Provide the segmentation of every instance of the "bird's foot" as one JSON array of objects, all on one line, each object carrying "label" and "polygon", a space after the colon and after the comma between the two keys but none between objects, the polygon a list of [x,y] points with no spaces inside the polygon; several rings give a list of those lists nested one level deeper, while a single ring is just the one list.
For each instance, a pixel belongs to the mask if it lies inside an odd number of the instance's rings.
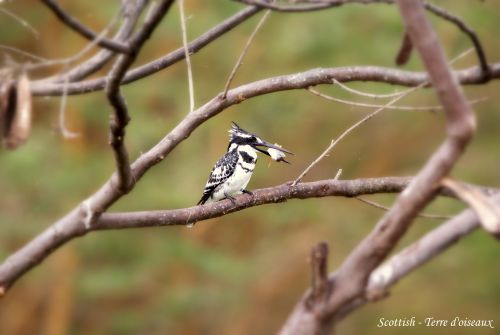
[{"label": "bird's foot", "polygon": [[254,192],[244,189],[240,191],[244,194],[247,194],[252,196],[255,194],[253,193]]},{"label": "bird's foot", "polygon": [[226,193],[224,193],[225,198],[230,200],[234,207],[236,204],[236,199],[230,195]]}]

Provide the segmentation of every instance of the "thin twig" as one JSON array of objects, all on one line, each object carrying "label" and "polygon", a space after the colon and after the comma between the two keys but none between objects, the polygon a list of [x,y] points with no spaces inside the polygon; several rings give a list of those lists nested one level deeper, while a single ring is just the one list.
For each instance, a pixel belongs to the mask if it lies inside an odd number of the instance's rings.
[{"label": "thin twig", "polygon": [[[40,68],[53,66],[63,64],[67,65],[66,66],[64,71],[67,71],[67,66],[70,65],[80,59],[102,41],[111,29],[117,22],[120,17],[120,13],[118,13],[101,32],[82,49],[77,53],[69,57],[58,59],[45,59],[39,63],[31,64],[26,64],[22,67],[28,70],[35,70]],[[67,87],[69,78],[65,78],[63,82]]]},{"label": "thin twig", "polygon": [[[425,111],[440,110],[444,108],[438,105],[430,106],[390,106],[373,104],[363,103],[355,101],[346,100],[334,97],[320,92],[310,87],[307,89],[310,93],[328,100],[348,105],[352,106],[370,108],[379,108],[383,107],[389,110],[414,110]],[[395,97],[398,97],[407,93],[400,93]]]},{"label": "thin twig", "polygon": [[[91,41],[97,39],[97,34],[91,30],[69,14],[63,9],[59,5],[57,1],[51,0],[41,0],[59,19],[63,23],[82,36]],[[115,40],[111,40],[106,38],[101,38],[97,44],[102,47],[119,53],[127,53],[131,52],[130,45],[125,44],[121,42]]]},{"label": "thin twig", "polygon": [[431,3],[427,2],[423,4],[427,10],[436,15],[454,24],[464,33],[469,36],[474,46],[479,61],[480,67],[482,71],[482,75],[485,82],[491,80],[491,70],[488,64],[485,52],[479,39],[475,31],[469,26],[459,17]]},{"label": "thin twig", "polygon": [[367,115],[346,130],[336,139],[333,139],[328,147],[324,150],[322,154],[315,159],[293,182],[292,185],[293,186],[300,182],[308,172],[326,156],[327,156],[334,147],[344,138],[355,129],[367,121],[375,116],[389,106],[401,99],[407,95],[424,86],[425,86],[425,82],[418,86],[408,90],[404,92],[406,93],[398,96],[393,99],[386,104],[377,109],[373,112]]},{"label": "thin twig", "polygon": [[[305,175],[334,148],[336,144],[346,136],[353,130],[363,123],[367,121],[380,112],[399,100],[411,93],[427,85],[429,81],[425,81],[417,86],[402,92],[393,99],[386,104],[381,106],[376,106],[380,108],[369,114],[349,128],[336,139],[331,141],[331,143],[327,149],[306,168],[294,181],[292,185],[295,185],[302,180]],[[450,65],[467,55],[471,52],[471,48],[459,54],[449,62]],[[313,89],[309,86],[308,90],[310,91]]]},{"label": "thin twig", "polygon": [[[378,203],[374,201],[361,197],[360,198],[359,196],[354,198],[373,207],[379,209],[386,211],[390,210],[390,207],[385,206]],[[424,213],[420,213],[419,212],[418,217],[431,219],[436,220],[450,219],[453,217],[451,216],[446,215],[428,214]]]},{"label": "thin twig", "polygon": [[359,91],[349,87],[349,86],[345,85],[334,78],[332,80],[333,84],[340,86],[340,87],[346,91],[360,96],[377,99],[382,99],[395,97],[405,93],[406,90],[387,94],[376,94]]},{"label": "thin twig", "polygon": [[251,34],[248,39],[245,45],[226,82],[221,98],[225,99],[230,86],[239,68],[242,64],[244,58],[248,51],[248,50],[256,35],[267,19],[271,12],[271,10],[267,10],[264,14],[259,21]]},{"label": "thin twig", "polygon": [[17,15],[3,8],[0,8],[0,12],[1,12],[12,18],[19,23],[33,34],[33,35],[37,40],[39,37],[39,32],[31,25],[25,20]]},{"label": "thin twig", "polygon": [[[104,67],[116,54],[115,52],[108,49],[101,49],[98,53],[74,67],[66,72],[55,75],[41,80],[44,82],[50,81],[59,82],[64,82],[66,77],[71,82],[79,81],[98,71]],[[120,10],[123,14],[123,22],[117,32],[113,35],[112,39],[118,41],[123,42],[127,40],[133,32],[136,24],[144,8],[145,8],[149,0],[139,0],[137,1],[122,1],[122,5]]]},{"label": "thin twig", "polygon": [[[319,96],[328,100],[344,104],[358,107],[373,108],[377,108],[384,107],[390,110],[399,110],[428,111],[441,110],[444,108],[440,105],[428,106],[389,106],[373,104],[364,103],[337,98],[320,92],[310,87],[307,90],[314,95]],[[480,98],[471,100],[468,102],[472,105],[477,103],[482,102],[488,99],[487,97],[482,97]],[[403,92],[397,95],[405,94],[403,90]]]},{"label": "thin twig", "polygon": [[42,57],[37,55],[11,46],[0,44],[0,49],[2,49],[14,52],[24,56],[27,57],[31,58],[37,61],[43,62],[50,61],[49,59]]},{"label": "thin twig", "polygon": [[193,81],[192,68],[190,54],[188,46],[187,33],[186,23],[186,19],[184,11],[184,0],[179,0],[179,8],[181,27],[182,35],[182,39],[185,56],[186,61],[188,78],[189,100],[190,109],[189,110],[191,114],[195,108],[194,95],[194,88]]},{"label": "thin twig", "polygon": [[[235,0],[242,3],[254,5],[271,10],[283,12],[295,12],[314,11],[337,7],[347,4],[378,4],[382,3],[387,4],[394,4],[396,0],[332,0],[316,1],[312,3],[285,5],[271,3],[263,0]],[[483,83],[491,79],[491,70],[488,64],[484,50],[480,41],[475,31],[469,26],[459,17],[434,4],[428,2],[424,2],[424,6],[427,11],[429,11],[437,16],[454,24],[471,39],[477,54],[482,72]]]},{"label": "thin twig", "polygon": [[[63,94],[61,97],[60,103],[59,114],[59,123],[58,121],[59,129],[63,137],[67,139],[72,139],[77,137],[81,134],[74,132],[70,131],[66,126],[66,122],[65,118],[66,114],[67,98],[67,94]],[[69,83],[67,77],[65,83],[67,90],[67,86]]]},{"label": "thin twig", "polygon": [[343,170],[341,169],[339,169],[336,174],[334,178],[334,180],[339,180],[342,174]]}]

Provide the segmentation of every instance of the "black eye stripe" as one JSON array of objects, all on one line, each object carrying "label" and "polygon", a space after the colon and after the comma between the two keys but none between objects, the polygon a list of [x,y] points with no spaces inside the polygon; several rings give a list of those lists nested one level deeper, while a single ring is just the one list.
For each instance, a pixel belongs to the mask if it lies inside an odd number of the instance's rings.
[{"label": "black eye stripe", "polygon": [[243,151],[239,152],[239,153],[242,158],[244,162],[249,163],[254,163],[254,158],[245,152]]}]

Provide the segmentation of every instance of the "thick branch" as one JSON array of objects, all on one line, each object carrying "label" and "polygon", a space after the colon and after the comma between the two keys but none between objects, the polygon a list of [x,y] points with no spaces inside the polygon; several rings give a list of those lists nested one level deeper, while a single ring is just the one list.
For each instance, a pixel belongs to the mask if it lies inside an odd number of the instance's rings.
[{"label": "thick branch", "polygon": [[[222,216],[248,208],[267,204],[284,202],[290,199],[304,199],[333,196],[352,197],[369,194],[402,192],[411,181],[411,177],[387,177],[383,178],[356,179],[352,180],[337,180],[333,179],[304,183],[293,186],[288,183],[268,188],[253,191],[253,196],[245,195],[237,197],[235,206],[228,200],[205,205],[180,209],[139,212],[107,213],[99,215],[91,198],[86,201],[65,217],[44,231],[25,246],[9,257],[0,266],[0,286],[6,290],[25,273],[41,262],[59,247],[72,239],[83,235],[91,231],[117,229],[141,228],[159,226],[190,225],[200,221]],[[482,192],[488,195],[500,193],[500,189],[477,187]],[[452,192],[443,188],[440,193],[445,196],[453,196]],[[92,225],[86,224],[93,221]]]},{"label": "thick branch", "polygon": [[[228,32],[260,11],[261,9],[257,7],[247,7],[227,19],[201,35],[187,45],[191,55],[200,50],[210,43]],[[184,59],[185,55],[183,47],[171,52],[166,55],[132,70],[127,73],[121,84],[129,83],[151,75]],[[105,49],[94,58],[70,71],[68,74],[70,81],[75,81],[85,77],[98,70],[108,61],[112,54],[103,54],[107,51]],[[84,88],[78,93],[73,92],[73,94],[80,94],[104,89],[105,85],[105,76],[82,83],[69,84],[74,88]],[[64,86],[59,81],[53,82],[46,78],[33,83],[41,89],[46,85],[50,85],[54,90],[58,86]],[[52,95],[62,95],[62,89],[61,93]],[[43,93],[39,95],[47,95]]]},{"label": "thick branch", "polygon": [[[386,261],[371,273],[367,285],[364,296],[343,307],[336,317],[337,321],[370,301],[375,301],[388,295],[388,289],[411,272],[439,255],[455,244],[462,238],[473,232],[481,226],[477,214],[471,209],[467,209],[453,218],[434,229]],[[500,193],[489,198],[494,202],[500,206]]]},{"label": "thick branch", "polygon": [[300,184],[293,186],[288,183],[273,187],[253,191],[253,196],[245,195],[237,197],[234,205],[228,200],[202,206],[196,206],[183,209],[156,211],[147,211],[116,213],[104,213],[91,229],[102,230],[132,228],[172,225],[189,225],[199,221],[222,216],[251,207],[274,203],[280,203],[292,199],[305,199],[332,196],[352,197],[363,194],[388,193],[401,192],[409,182],[411,178],[399,177],[388,177],[386,178],[377,178],[346,180],[325,180]]},{"label": "thick branch", "polygon": [[[249,91],[259,91],[252,95],[295,89],[302,89],[312,86],[323,84],[332,84],[333,78],[342,83],[354,81],[370,81],[411,87],[419,85],[428,80],[425,72],[414,72],[374,66],[352,66],[350,67],[328,68],[318,68],[302,72],[269,78],[250,83],[230,91],[236,91],[242,88]],[[104,89],[106,83],[105,78],[98,78],[76,83],[70,83],[67,88],[69,95],[83,94]],[[32,93],[36,96],[58,96],[63,94],[65,84],[35,81],[32,85]],[[484,83],[481,69],[476,66],[467,69],[456,71],[455,75],[461,84],[467,85]],[[122,84],[127,84],[159,71],[153,62],[130,71],[126,74]],[[490,65],[492,78],[500,78],[500,62]]]},{"label": "thick branch", "polygon": [[135,60],[145,42],[151,35],[169,9],[174,0],[165,0],[155,7],[153,11],[148,17],[142,28],[137,33],[133,35],[129,42],[131,50],[128,54],[120,56],[109,73],[107,81],[106,92],[109,102],[114,109],[114,113],[110,122],[110,145],[112,146],[117,167],[118,184],[117,186],[120,192],[126,193],[132,188],[134,179],[131,172],[128,154],[124,143],[125,129],[130,119],[125,101],[120,91],[120,84],[127,70]]},{"label": "thick branch", "polygon": [[[375,228],[353,251],[344,262],[332,280],[335,288],[327,305],[321,304],[311,312],[306,308],[307,296],[301,300],[283,327],[281,334],[318,334],[328,331],[339,312],[345,307],[363,295],[370,274],[392,250],[408,228],[415,216],[433,199],[440,184],[440,180],[448,174],[462,153],[474,132],[474,116],[447,63],[444,53],[430,24],[425,16],[422,2],[411,0],[397,0],[408,33],[414,45],[418,51],[429,74],[429,79],[435,89],[441,103],[445,109],[447,121],[447,138],[432,156],[403,193],[397,199],[394,205],[379,222]],[[322,314],[322,318],[311,318],[311,313]]]},{"label": "thick branch", "polygon": [[19,250],[7,258],[0,266],[0,291],[6,292],[22,275],[41,262],[59,247],[70,240],[94,230],[132,228],[152,226],[179,225],[186,225],[199,221],[221,216],[250,207],[270,203],[281,202],[293,198],[302,199],[335,195],[349,197],[364,194],[399,192],[409,183],[409,178],[396,178],[365,179],[336,181],[328,180],[310,183],[304,183],[294,187],[285,184],[267,189],[255,190],[253,197],[248,195],[237,197],[235,206],[229,201],[223,201],[195,207],[163,211],[100,214],[104,207],[119,196],[113,188],[107,184],[95,195],[84,202],[63,218],[41,233]]}]

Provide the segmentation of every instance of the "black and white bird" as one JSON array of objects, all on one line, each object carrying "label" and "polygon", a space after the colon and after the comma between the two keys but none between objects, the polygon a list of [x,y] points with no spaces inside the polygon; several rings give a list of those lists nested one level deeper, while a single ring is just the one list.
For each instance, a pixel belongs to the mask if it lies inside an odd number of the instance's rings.
[{"label": "black and white bird", "polygon": [[[230,138],[226,154],[219,159],[215,165],[209,177],[198,205],[208,202],[213,202],[225,199],[230,199],[234,204],[234,199],[233,195],[245,193],[252,194],[246,188],[252,176],[257,160],[257,151],[270,156],[270,154],[264,147],[291,154],[291,152],[277,145],[272,144],[265,141],[255,134],[246,131],[240,128],[236,123],[232,122],[232,128],[229,130]],[[285,154],[279,155],[279,161],[288,162],[282,158]],[[273,154],[272,158],[278,161]]]}]

